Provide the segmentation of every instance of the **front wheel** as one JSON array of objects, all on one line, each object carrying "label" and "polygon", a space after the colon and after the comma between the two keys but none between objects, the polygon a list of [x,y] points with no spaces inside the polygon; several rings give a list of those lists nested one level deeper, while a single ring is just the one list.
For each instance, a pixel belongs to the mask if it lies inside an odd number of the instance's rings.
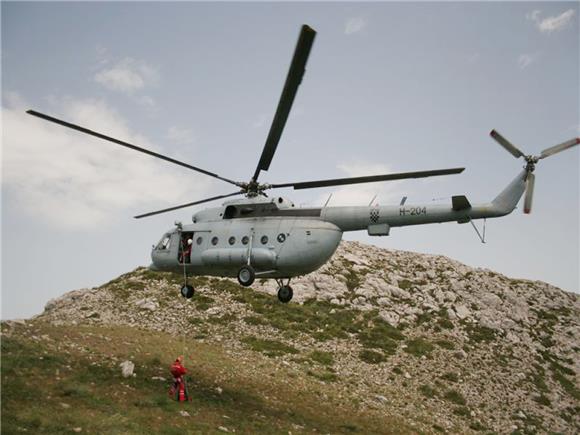
[{"label": "front wheel", "polygon": [[238,282],[243,286],[247,287],[252,285],[255,279],[255,272],[253,268],[251,266],[247,265],[240,268],[237,278],[238,278]]},{"label": "front wheel", "polygon": [[287,286],[283,286],[279,288],[278,293],[277,295],[280,302],[287,303],[291,300],[293,296],[293,292],[292,288],[288,285]]},{"label": "front wheel", "polygon": [[185,298],[189,299],[192,298],[195,292],[194,288],[190,285],[183,285],[181,288],[181,295]]}]

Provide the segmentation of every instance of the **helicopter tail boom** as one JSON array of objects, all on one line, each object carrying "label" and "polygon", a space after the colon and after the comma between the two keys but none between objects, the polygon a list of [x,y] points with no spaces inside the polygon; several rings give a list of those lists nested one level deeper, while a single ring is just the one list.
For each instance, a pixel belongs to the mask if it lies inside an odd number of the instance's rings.
[{"label": "helicopter tail boom", "polygon": [[505,216],[514,210],[526,189],[528,173],[524,170],[518,174],[506,188],[491,202],[472,205],[465,196],[454,196],[450,204],[402,204],[398,206],[382,206],[326,207],[321,210],[321,219],[333,223],[343,231],[354,231],[367,230],[370,235],[388,235],[390,227],[395,227],[447,222],[466,223],[473,219],[491,218]]}]

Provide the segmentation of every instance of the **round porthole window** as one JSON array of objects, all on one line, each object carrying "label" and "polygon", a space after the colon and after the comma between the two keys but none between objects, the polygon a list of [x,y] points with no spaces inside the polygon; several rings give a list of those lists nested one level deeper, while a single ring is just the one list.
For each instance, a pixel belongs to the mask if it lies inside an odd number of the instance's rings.
[{"label": "round porthole window", "polygon": [[228,241],[230,245],[234,245],[236,240],[234,236],[231,236]]},{"label": "round porthole window", "polygon": [[203,241],[203,238],[202,237],[198,237],[196,241],[197,245],[201,245]]},{"label": "round porthole window", "polygon": [[279,243],[283,243],[286,239],[286,235],[282,233],[281,233],[277,236],[277,240]]},{"label": "round porthole window", "polygon": [[243,245],[247,245],[249,241],[249,240],[248,236],[244,236],[242,239],[242,243]]},{"label": "round porthole window", "polygon": [[265,235],[261,237],[261,243],[264,245],[268,243],[268,237]]},{"label": "round porthole window", "polygon": [[217,245],[218,241],[218,237],[216,237],[214,236],[211,240],[212,245],[215,245],[213,246]]}]

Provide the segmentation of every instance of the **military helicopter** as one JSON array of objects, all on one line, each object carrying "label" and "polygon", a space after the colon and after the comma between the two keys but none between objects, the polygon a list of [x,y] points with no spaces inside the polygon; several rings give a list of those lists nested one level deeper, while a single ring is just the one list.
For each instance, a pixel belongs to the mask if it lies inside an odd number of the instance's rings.
[{"label": "military helicopter", "polygon": [[332,207],[328,206],[309,208],[295,207],[294,203],[283,197],[269,197],[265,192],[270,189],[285,188],[304,189],[446,175],[461,173],[465,168],[455,168],[333,179],[272,184],[258,182],[261,171],[267,171],[274,155],[303,75],[316,32],[303,24],[286,80],[268,136],[255,172],[248,182],[235,181],[203,169],[33,110],[26,112],[37,117],[170,162],[236,186],[237,191],[135,216],[138,219],[212,201],[242,195],[246,197],[226,201],[220,206],[199,211],[192,216],[193,224],[175,223],[175,227],[167,231],[152,249],[150,270],[183,272],[185,282],[181,289],[182,297],[191,298],[195,289],[187,283],[187,276],[204,275],[236,277],[242,286],[251,286],[256,277],[275,279],[278,285],[277,299],[286,304],[294,297],[290,282],[293,277],[308,274],[325,264],[336,250],[344,232],[366,230],[370,236],[387,236],[393,227],[455,221],[461,223],[471,223],[484,241],[476,227],[472,220],[499,217],[512,213],[525,191],[524,212],[529,214],[532,204],[535,165],[542,159],[578,144],[580,139],[576,138],[546,149],[539,156],[527,155],[493,129],[490,135],[516,158],[523,157],[526,163],[525,167],[503,191],[489,203],[472,205],[465,196],[453,196],[450,204],[439,205],[427,204],[405,205],[406,197],[396,206],[354,206]]}]

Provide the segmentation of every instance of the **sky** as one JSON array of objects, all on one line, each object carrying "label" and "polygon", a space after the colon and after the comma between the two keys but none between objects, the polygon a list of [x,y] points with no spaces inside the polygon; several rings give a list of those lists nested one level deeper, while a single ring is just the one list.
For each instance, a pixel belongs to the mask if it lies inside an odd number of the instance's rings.
[{"label": "sky", "polygon": [[[226,183],[26,115],[25,110],[34,109],[187,162],[230,179],[248,181],[258,163],[302,23],[318,31],[296,100],[269,171],[260,176],[262,182],[278,183],[465,166],[463,175],[298,191],[283,188],[275,192],[302,206],[320,206],[332,195],[329,205],[367,205],[375,195],[378,205],[398,204],[402,196],[408,196],[407,204],[450,202],[450,196],[465,194],[472,203],[491,201],[524,166],[488,137],[493,127],[527,153],[538,154],[541,150],[580,135],[579,18],[578,2],[490,3],[147,3],[1,2],[2,83],[2,319],[25,318],[41,312],[47,301],[74,289],[95,287],[150,261],[150,248],[175,221],[191,222],[191,214],[206,206],[192,207],[135,221],[134,215],[233,191]],[[569,291],[579,292],[579,147],[541,161],[537,168],[533,214],[522,215],[522,205],[506,218],[487,220],[486,243],[482,244],[469,224],[446,223],[393,229],[388,237],[370,237],[364,232],[345,233],[344,238],[388,248],[444,255],[474,267],[488,268],[512,277],[544,281]]]}]

